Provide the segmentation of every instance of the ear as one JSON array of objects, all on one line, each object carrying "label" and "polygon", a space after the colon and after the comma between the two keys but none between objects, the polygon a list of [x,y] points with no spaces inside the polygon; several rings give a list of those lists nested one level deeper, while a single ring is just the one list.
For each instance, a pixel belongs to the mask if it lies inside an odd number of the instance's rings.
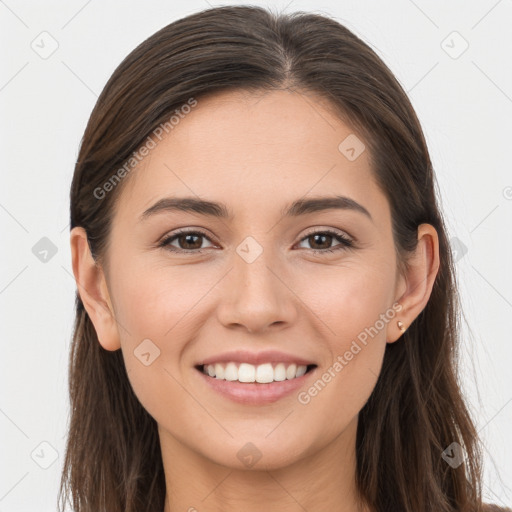
[{"label": "ear", "polygon": [[80,297],[96,331],[99,342],[105,350],[114,351],[121,347],[118,329],[103,270],[93,258],[88,244],[86,231],[81,227],[76,227],[71,230],[70,239],[73,272]]},{"label": "ear", "polygon": [[418,242],[416,250],[408,261],[408,269],[405,276],[400,277],[399,293],[395,299],[402,307],[391,324],[391,328],[388,332],[388,343],[392,343],[399,339],[403,333],[398,327],[397,322],[401,321],[406,329],[410,326],[415,319],[424,309],[430,297],[440,264],[439,257],[439,243],[436,229],[431,224],[421,224],[418,228]]}]

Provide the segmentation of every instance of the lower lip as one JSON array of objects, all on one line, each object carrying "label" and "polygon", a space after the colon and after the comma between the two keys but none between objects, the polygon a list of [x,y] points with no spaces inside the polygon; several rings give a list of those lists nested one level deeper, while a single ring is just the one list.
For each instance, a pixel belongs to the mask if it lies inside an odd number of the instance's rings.
[{"label": "lower lip", "polygon": [[288,380],[280,381],[276,381],[269,383],[242,383],[238,381],[229,381],[212,377],[195,368],[195,370],[212,389],[229,399],[238,403],[253,405],[258,405],[272,403],[291,394],[299,389],[310,377],[318,367],[315,367],[300,377]]}]

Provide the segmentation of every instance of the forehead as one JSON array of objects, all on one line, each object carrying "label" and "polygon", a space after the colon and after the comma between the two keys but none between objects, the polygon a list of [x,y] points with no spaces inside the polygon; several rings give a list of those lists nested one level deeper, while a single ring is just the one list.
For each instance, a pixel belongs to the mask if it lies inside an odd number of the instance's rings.
[{"label": "forehead", "polygon": [[179,122],[133,170],[121,196],[119,208],[127,215],[138,215],[159,198],[171,196],[194,196],[229,203],[230,209],[239,217],[265,211],[281,211],[282,205],[307,195],[326,195],[335,193],[348,196],[379,214],[379,208],[387,209],[386,201],[373,179],[368,151],[364,150],[356,159],[349,159],[338,147],[345,140],[357,141],[351,127],[345,124],[321,98],[312,94],[279,90],[254,94],[243,91],[225,92],[197,100],[197,106],[181,118]]}]

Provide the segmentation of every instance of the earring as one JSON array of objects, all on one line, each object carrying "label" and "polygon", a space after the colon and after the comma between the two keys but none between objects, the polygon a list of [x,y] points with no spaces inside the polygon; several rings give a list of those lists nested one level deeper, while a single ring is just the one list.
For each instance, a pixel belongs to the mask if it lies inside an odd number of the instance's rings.
[{"label": "earring", "polygon": [[398,327],[403,334],[406,330],[406,329],[403,323],[399,320],[397,322]]}]

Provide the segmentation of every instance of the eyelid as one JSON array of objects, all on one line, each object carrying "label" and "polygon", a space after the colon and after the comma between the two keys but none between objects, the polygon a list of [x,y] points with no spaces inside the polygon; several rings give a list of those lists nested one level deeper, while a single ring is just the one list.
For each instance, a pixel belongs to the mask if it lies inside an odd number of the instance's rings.
[{"label": "eyelid", "polygon": [[188,250],[172,247],[170,245],[171,241],[174,242],[179,236],[184,235],[200,235],[214,244],[218,243],[213,240],[214,237],[209,234],[202,228],[196,228],[192,226],[188,226],[190,227],[180,228],[170,233],[165,234],[156,245],[157,247],[166,249],[172,252],[179,253],[184,253],[195,254],[204,252],[207,249],[202,249]]},{"label": "eyelid", "polygon": [[173,231],[168,232],[161,237],[157,244],[178,236],[180,235],[193,234],[200,234],[207,238],[214,243],[215,237],[203,228],[192,226],[186,226],[188,227],[178,228]]},{"label": "eyelid", "polygon": [[299,244],[311,236],[316,234],[329,235],[340,242],[331,248],[323,249],[305,249],[309,252],[318,255],[329,253],[334,253],[338,251],[344,251],[356,248],[355,238],[343,231],[336,228],[314,227],[309,231],[299,240]]},{"label": "eyelid", "polygon": [[313,234],[320,233],[328,233],[334,235],[340,236],[351,240],[349,241],[355,242],[355,238],[347,232],[337,228],[316,226],[306,232],[304,236],[299,240],[301,241],[305,238]]},{"label": "eyelid", "polygon": [[[191,249],[189,250],[177,248],[170,246],[170,241],[174,242],[180,235],[200,235],[208,240],[212,243],[217,243],[211,238],[214,238],[202,228],[196,228],[192,225],[184,228],[179,228],[173,232],[163,236],[156,246],[169,250],[171,252],[183,254],[200,254],[210,248],[200,249]],[[354,237],[343,231],[336,228],[315,226],[309,229],[298,241],[295,245],[299,244],[314,234],[326,234],[342,240],[332,248],[328,249],[305,249],[314,253],[324,253],[333,252],[341,246],[342,249],[349,249],[354,248],[355,241]]]}]

